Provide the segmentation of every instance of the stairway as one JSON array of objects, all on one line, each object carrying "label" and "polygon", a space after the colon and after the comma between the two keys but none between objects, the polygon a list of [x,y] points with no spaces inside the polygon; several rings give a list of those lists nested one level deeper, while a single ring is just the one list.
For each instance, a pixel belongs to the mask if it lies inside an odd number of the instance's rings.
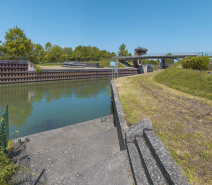
[{"label": "stairway", "polygon": [[117,61],[126,67],[133,67],[131,66],[123,60],[119,60]]},{"label": "stairway", "polygon": [[147,119],[143,119],[137,123],[127,130],[126,135],[126,141],[127,149],[130,161],[131,167],[135,182],[135,184],[140,185],[164,185],[168,184],[175,185],[191,185],[187,180],[182,172],[159,139],[155,134],[152,128],[151,121]]},{"label": "stairway", "polygon": [[30,167],[32,172],[37,175],[31,177],[29,184],[33,184],[37,180],[43,169],[45,169],[46,175],[48,180],[48,184],[90,184],[94,185],[105,184],[133,185],[133,178],[127,153],[127,151],[120,151],[120,147],[118,142],[117,131],[113,124],[113,115],[106,116],[106,117],[106,122],[101,122],[101,118],[77,124],[53,130],[28,136],[30,141],[26,145],[26,152],[30,159]]}]

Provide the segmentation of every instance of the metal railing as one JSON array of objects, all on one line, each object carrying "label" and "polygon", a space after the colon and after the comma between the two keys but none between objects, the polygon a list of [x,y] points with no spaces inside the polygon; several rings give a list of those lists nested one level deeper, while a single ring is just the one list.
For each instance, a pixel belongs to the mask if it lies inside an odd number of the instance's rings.
[{"label": "metal railing", "polygon": [[8,105],[7,105],[5,110],[1,110],[0,108],[0,146],[4,154],[5,152],[6,154],[6,150],[5,150],[8,145],[9,137],[9,127],[8,112]]}]

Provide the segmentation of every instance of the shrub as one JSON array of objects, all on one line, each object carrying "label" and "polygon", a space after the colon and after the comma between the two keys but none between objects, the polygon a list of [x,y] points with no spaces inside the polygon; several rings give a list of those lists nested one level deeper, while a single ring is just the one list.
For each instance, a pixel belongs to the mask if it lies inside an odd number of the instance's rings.
[{"label": "shrub", "polygon": [[209,57],[205,56],[200,56],[202,57],[188,57],[183,59],[182,62],[182,67],[187,69],[191,68],[190,69],[200,70],[204,70],[205,71],[209,69],[209,65],[210,61]]},{"label": "shrub", "polygon": [[14,162],[6,155],[8,154],[4,154],[2,148],[0,148],[0,184],[15,184],[11,182],[11,180],[16,173],[17,173],[19,169],[19,165],[18,164],[14,164]]}]

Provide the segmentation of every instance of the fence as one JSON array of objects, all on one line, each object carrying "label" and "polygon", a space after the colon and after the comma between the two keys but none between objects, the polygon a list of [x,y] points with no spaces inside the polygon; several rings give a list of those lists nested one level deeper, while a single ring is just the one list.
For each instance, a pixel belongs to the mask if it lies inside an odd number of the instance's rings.
[{"label": "fence", "polygon": [[5,154],[6,152],[6,150],[5,150],[8,145],[9,137],[9,127],[8,112],[8,105],[7,105],[5,110],[1,110],[0,108],[0,146],[2,149]]}]

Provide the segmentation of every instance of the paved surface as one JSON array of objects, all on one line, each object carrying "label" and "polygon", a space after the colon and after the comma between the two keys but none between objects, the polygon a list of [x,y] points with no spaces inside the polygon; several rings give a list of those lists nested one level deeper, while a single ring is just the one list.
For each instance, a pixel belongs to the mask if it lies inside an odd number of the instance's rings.
[{"label": "paved surface", "polygon": [[[29,135],[28,137],[30,141],[27,145],[27,154],[39,153],[37,152],[42,151],[43,151],[58,147],[61,147],[69,142],[81,139],[82,138],[104,131],[110,128],[114,128],[113,121],[113,115],[109,115],[104,117],[84,122],[64,127],[44,132],[36,133],[38,134]],[[101,118],[106,118],[106,121],[101,123]]]},{"label": "paved surface", "polygon": [[133,184],[133,179],[131,173],[130,166],[126,151],[121,153],[117,135],[117,130],[114,126],[113,119],[113,115],[102,117],[107,119],[105,122],[101,122],[101,118],[96,119],[73,125],[45,132],[43,132],[28,136],[30,141],[26,144],[26,154],[30,159],[30,167],[32,172],[36,173],[36,175],[31,177],[29,181],[34,182],[38,177],[44,168],[45,170],[49,185],[54,182],[58,184],[58,183],[67,178],[76,184]]},{"label": "paved surface", "polygon": [[42,151],[38,153],[30,154],[31,170],[39,174],[40,174],[43,169],[46,169],[48,180],[50,183],[65,176],[69,174],[74,173],[84,168],[89,165],[95,164],[96,162],[114,154],[115,153],[119,152],[119,146],[117,136],[117,132],[115,128],[111,128],[104,131],[75,141],[69,142],[61,147],[56,147],[49,150]]},{"label": "paved surface", "polygon": [[126,150],[121,152],[120,152],[113,155],[109,157],[104,160],[100,161],[94,165],[86,168],[71,176],[67,176],[51,184],[54,185],[106,185],[131,185],[133,184],[133,180],[131,171],[128,158],[127,152]]}]

